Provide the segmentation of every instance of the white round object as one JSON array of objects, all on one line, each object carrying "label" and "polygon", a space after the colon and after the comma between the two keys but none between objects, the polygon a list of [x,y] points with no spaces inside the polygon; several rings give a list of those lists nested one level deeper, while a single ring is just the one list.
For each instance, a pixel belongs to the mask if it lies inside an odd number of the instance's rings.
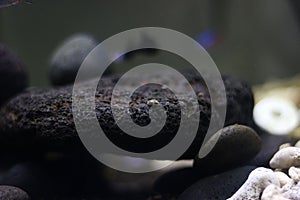
[{"label": "white round object", "polygon": [[287,134],[294,130],[299,124],[299,117],[298,110],[294,103],[290,101],[276,97],[269,97],[260,101],[255,105],[253,114],[254,116],[254,120],[258,126],[271,133],[278,135],[282,135]]}]

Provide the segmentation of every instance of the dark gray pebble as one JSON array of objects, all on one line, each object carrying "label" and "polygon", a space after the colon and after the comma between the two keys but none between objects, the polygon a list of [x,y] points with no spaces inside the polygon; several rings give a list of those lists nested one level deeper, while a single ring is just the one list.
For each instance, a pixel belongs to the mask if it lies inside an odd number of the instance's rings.
[{"label": "dark gray pebble", "polygon": [[[48,90],[32,90],[20,95],[9,102],[0,112],[0,137],[4,144],[1,147],[7,146],[17,148],[23,147],[30,148],[61,149],[73,147],[84,149],[78,137],[76,132],[72,114],[72,86]],[[112,77],[103,78],[99,83],[96,93],[96,112],[99,122],[107,137],[116,145],[128,151],[139,153],[153,151],[161,148],[171,141],[174,137],[180,124],[180,105],[175,95],[168,90],[158,86],[154,88],[150,86],[144,86],[141,90],[137,91],[132,95],[131,102],[125,102],[129,107],[130,113],[134,122],[138,124],[146,124],[149,120],[149,110],[150,106],[146,103],[151,99],[157,99],[164,107],[167,112],[167,121],[161,132],[150,138],[138,140],[129,136],[121,131],[116,124],[111,112],[110,101],[112,90],[114,85],[118,79],[118,76],[110,76]],[[230,77],[223,77],[227,93],[227,116],[225,126],[233,123],[248,124],[252,119],[252,112],[246,112],[253,108],[253,101],[252,91],[248,85]],[[210,109],[210,100],[208,92],[201,78],[195,75],[187,74],[186,76],[198,96],[198,100],[200,112],[200,120],[198,133],[194,141],[190,147],[181,158],[194,158],[198,151],[208,128],[211,114]],[[86,106],[87,100],[86,92],[90,90],[90,83],[83,84],[82,95],[82,104]],[[88,119],[94,115],[90,113],[85,113],[81,116],[76,116],[80,119]],[[243,112],[231,113],[229,110],[237,108]],[[162,157],[155,159],[168,159],[168,155],[161,155]],[[222,106],[224,102],[220,101],[218,106]],[[187,102],[190,97],[185,97]],[[191,116],[189,120],[195,120]],[[119,118],[123,116],[115,116]],[[87,130],[89,126],[87,123]]]},{"label": "dark gray pebble", "polygon": [[246,166],[238,168],[223,173],[211,176],[200,180],[194,184],[186,190],[179,196],[178,200],[197,200],[201,199],[210,200],[224,200],[232,196],[242,185],[246,180],[251,171],[255,169],[255,166]]},{"label": "dark gray pebble", "polygon": [[95,38],[87,34],[77,34],[70,37],[63,42],[57,49],[54,53],[51,59],[49,68],[50,72],[50,79],[53,85],[64,85],[69,84],[74,82],[77,72],[85,58],[89,54],[92,49],[96,47],[99,43]]},{"label": "dark gray pebble", "polygon": [[30,199],[27,193],[21,189],[13,186],[8,186],[0,185],[0,200],[28,200]]},{"label": "dark gray pebble", "polygon": [[188,187],[200,179],[211,175],[226,171],[230,168],[234,168],[243,164],[247,161],[255,156],[259,151],[261,147],[261,142],[260,138],[253,129],[242,125],[231,125],[223,129],[219,139],[216,145],[211,152],[206,157],[202,159],[196,158],[194,164],[194,168],[185,168],[172,171],[165,174],[160,177],[155,183],[154,187],[157,192],[163,193],[180,194]]},{"label": "dark gray pebble", "polygon": [[224,128],[216,135],[208,141],[206,147],[211,144],[211,140],[219,136],[218,141],[210,152],[207,156],[201,159],[197,155],[194,162],[194,166],[198,168],[202,171],[208,174],[224,171],[224,170],[240,166],[251,159],[260,151],[261,147],[261,139],[253,129],[249,127],[242,125],[232,125]]},{"label": "dark gray pebble", "polygon": [[16,54],[11,50],[3,45],[0,44],[0,88],[1,92],[0,99],[0,106],[4,104],[4,103],[27,87],[28,82],[27,78],[27,74],[25,70],[25,66],[24,65]]}]

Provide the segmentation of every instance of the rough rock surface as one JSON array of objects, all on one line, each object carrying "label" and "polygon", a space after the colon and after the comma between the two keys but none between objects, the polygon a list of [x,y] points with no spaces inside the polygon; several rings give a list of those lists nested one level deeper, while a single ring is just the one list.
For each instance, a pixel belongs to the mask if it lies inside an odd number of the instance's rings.
[{"label": "rough rock surface", "polygon": [[277,177],[274,172],[270,169],[259,167],[254,170],[250,173],[248,178],[246,181],[236,193],[231,197],[227,200],[238,200],[242,199],[249,200],[259,199],[264,190],[268,185],[273,184],[280,187],[280,183]]},{"label": "rough rock surface", "polygon": [[[11,100],[0,112],[0,141],[4,143],[0,146],[5,147],[24,149],[32,148],[37,149],[65,149],[71,147],[75,147],[82,146],[75,129],[72,112],[72,87],[68,86],[55,89],[45,90],[32,90],[22,94]],[[136,140],[123,133],[116,125],[115,120],[112,115],[110,105],[112,89],[119,76],[112,76],[100,80],[96,94],[96,112],[99,123],[109,139],[122,148],[129,151],[142,152],[152,151],[160,148],[172,140],[176,133],[179,126],[180,118],[180,105],[174,94],[167,89],[161,87],[153,88],[149,86],[145,86],[132,95],[132,101],[128,103],[131,116],[134,122],[141,125],[149,123],[149,109],[148,100],[157,99],[163,106],[167,112],[167,121],[161,132],[156,135],[145,140]],[[245,124],[252,122],[253,97],[251,89],[248,85],[230,77],[223,77],[227,93],[227,113],[225,125],[229,125],[234,123]],[[206,86],[200,77],[195,75],[187,74],[186,76],[198,97],[200,113],[200,119],[198,132],[194,141],[182,158],[192,158],[197,154],[204,137],[207,130],[211,115],[210,108],[210,99]],[[90,88],[88,82],[83,89],[81,98],[84,106],[86,103],[86,93]],[[86,113],[77,117],[87,119],[92,117],[91,113]],[[222,106],[224,102],[220,101],[218,106]]]}]

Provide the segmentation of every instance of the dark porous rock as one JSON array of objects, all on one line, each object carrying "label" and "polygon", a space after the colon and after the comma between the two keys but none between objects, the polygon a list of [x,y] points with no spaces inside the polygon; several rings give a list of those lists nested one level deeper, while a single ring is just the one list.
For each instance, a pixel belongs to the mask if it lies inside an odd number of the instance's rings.
[{"label": "dark porous rock", "polygon": [[261,151],[253,158],[246,164],[253,165],[260,167],[265,167],[269,168],[269,162],[274,155],[279,149],[280,146],[285,143],[289,143],[293,146],[296,142],[296,140],[288,136],[273,135],[263,131],[262,132],[260,135],[262,142],[262,146]]},{"label": "dark porous rock", "polygon": [[[72,86],[68,86],[55,89],[45,90],[32,90],[20,95],[9,102],[0,112],[0,137],[4,144],[0,147],[30,148],[61,149],[73,147],[83,147],[79,139],[75,128],[72,111]],[[152,137],[145,139],[132,137],[124,132],[117,126],[116,121],[124,116],[120,113],[113,117],[110,104],[113,87],[118,80],[118,76],[113,76],[101,79],[95,94],[96,114],[99,122],[107,137],[116,145],[126,150],[138,153],[154,151],[169,143],[175,136],[180,125],[180,121],[181,115],[187,115],[179,110],[181,106],[188,106],[189,99],[190,97],[186,96],[185,102],[180,102],[174,94],[170,90],[158,85],[154,86],[148,85],[142,87],[135,91],[131,97],[131,102],[121,102],[120,97],[125,95],[122,92],[115,97],[117,104],[113,106],[117,109],[121,109],[124,105],[128,106],[132,121],[139,125],[144,125],[149,123],[149,101],[155,99],[163,106],[166,111],[167,115],[166,123],[159,133]],[[186,76],[197,95],[200,113],[200,122],[196,121],[194,115],[189,116],[190,123],[194,121],[199,124],[197,135],[189,149],[183,154],[182,158],[187,158],[191,159],[195,157],[199,150],[208,128],[211,116],[210,99],[207,89],[200,76],[188,74]],[[252,94],[250,89],[247,85],[229,77],[223,77],[227,93],[227,110],[234,107],[240,107],[240,110],[248,110],[253,107]],[[240,112],[227,115],[226,126],[233,123],[246,124],[252,120],[252,112]],[[88,106],[88,94],[91,90],[91,84],[96,83],[92,81],[82,83],[82,92],[78,98],[83,107]],[[88,123],[95,114],[84,112],[75,117],[86,121],[86,130],[91,130]],[[177,86],[179,94],[182,90],[180,81]],[[168,155],[161,155],[160,159],[169,159]],[[225,101],[219,101],[217,106],[223,106]],[[243,87],[234,88],[242,83]],[[78,109],[75,105],[73,110]]]},{"label": "dark porous rock", "polygon": [[246,166],[238,168],[223,173],[207,177],[198,181],[186,190],[179,196],[178,200],[197,200],[201,199],[210,200],[224,200],[232,196],[243,184],[247,180],[248,176],[256,167],[252,166]]},{"label": "dark porous rock", "polygon": [[212,141],[215,141],[217,137],[219,137],[216,144],[213,148],[205,157],[200,159],[197,155],[194,162],[194,166],[198,168],[203,172],[210,174],[222,171],[228,169],[236,167],[241,165],[253,158],[261,149],[261,139],[253,129],[249,127],[242,125],[232,125],[224,128],[216,134],[207,142],[203,148],[207,148],[214,144]]},{"label": "dark porous rock", "polygon": [[50,79],[53,85],[64,85],[69,84],[74,82],[77,72],[85,58],[90,52],[92,50],[98,45],[98,41],[93,37],[89,35],[85,34],[76,34],[65,40],[58,48],[54,53],[51,59],[49,68],[50,70]]},{"label": "dark porous rock", "polygon": [[0,188],[0,200],[28,200],[30,199],[27,193],[21,189],[13,186],[7,186],[1,185]]},{"label": "dark porous rock", "polygon": [[28,82],[27,81],[27,74],[26,74],[24,65],[18,57],[8,48],[0,44],[0,88],[1,92],[0,99],[0,106],[4,104],[4,103],[27,87]]}]

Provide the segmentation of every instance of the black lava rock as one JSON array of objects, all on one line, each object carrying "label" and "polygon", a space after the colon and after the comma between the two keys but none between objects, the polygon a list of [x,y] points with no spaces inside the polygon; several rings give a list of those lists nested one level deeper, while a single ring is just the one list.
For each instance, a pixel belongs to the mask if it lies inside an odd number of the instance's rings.
[{"label": "black lava rock", "polygon": [[27,193],[21,189],[13,186],[5,186],[1,185],[0,188],[0,199],[3,200],[28,200],[30,199]]},{"label": "black lava rock", "polygon": [[[51,148],[56,150],[59,148],[82,147],[75,128],[72,112],[72,86],[48,90],[32,90],[20,95],[9,102],[0,112],[0,138],[3,143],[1,147],[9,146],[9,147],[47,149]],[[180,122],[181,113],[180,106],[188,106],[183,104],[188,103],[190,97],[186,97],[186,102],[179,102],[175,95],[167,89],[160,86],[154,87],[147,85],[140,89],[134,92],[131,98],[131,102],[120,102],[128,105],[132,120],[138,124],[146,124],[150,106],[147,102],[155,98],[162,104],[167,114],[167,119],[164,127],[155,137],[139,140],[124,133],[116,124],[110,105],[111,96],[114,84],[118,81],[118,76],[103,78],[99,83],[96,93],[96,112],[99,123],[109,139],[116,145],[128,151],[139,152],[146,152],[158,149],[165,145],[173,139],[177,132]],[[252,112],[247,112],[253,108],[253,101],[252,92],[247,85],[229,77],[223,77],[227,93],[227,112],[232,114],[227,114],[225,125],[229,125],[233,123],[246,124],[252,121]],[[198,101],[200,113],[200,117],[198,133],[190,148],[185,152],[182,158],[194,158],[198,151],[205,136],[211,117],[209,93],[201,77],[195,75],[187,74],[186,76],[198,97]],[[87,106],[87,91],[90,91],[90,85],[92,82],[83,83],[82,93],[80,97],[83,106]],[[78,118],[87,120],[93,117],[93,113],[81,113],[82,116],[77,116]],[[243,112],[231,112],[230,108],[237,108]],[[218,106],[224,105],[224,101],[219,101]],[[194,116],[189,116],[190,121],[195,120]],[[85,124],[88,131],[89,129],[89,124]],[[114,117],[121,119],[122,115]],[[122,106],[116,105],[117,109]],[[127,94],[118,94],[121,96]]]},{"label": "black lava rock", "polygon": [[247,179],[250,172],[257,168],[253,166],[246,166],[238,168],[229,171],[202,179],[197,182],[186,190],[179,196],[178,200],[197,200],[201,199],[210,200],[223,200],[228,198],[232,196],[242,185]]},{"label": "black lava rock", "polygon": [[203,148],[209,147],[209,145],[213,145],[212,141],[215,141],[215,137],[219,137],[216,144],[210,152],[205,157],[200,159],[197,155],[194,162],[194,166],[198,168],[203,172],[209,174],[224,171],[228,169],[240,166],[252,158],[260,151],[261,147],[261,140],[260,138],[253,129],[243,125],[232,125],[224,128],[220,131],[218,135],[214,135],[206,144]]},{"label": "black lava rock", "polygon": [[0,105],[1,107],[4,103],[27,87],[28,82],[24,64],[21,61],[16,55],[14,52],[13,52],[8,48],[0,44],[0,88],[1,92],[0,99]]},{"label": "black lava rock", "polygon": [[99,43],[95,38],[89,35],[85,34],[76,34],[65,40],[58,48],[54,53],[51,59],[49,68],[50,70],[50,79],[53,85],[64,85],[68,84],[73,83],[76,77],[77,72],[85,58]]}]

